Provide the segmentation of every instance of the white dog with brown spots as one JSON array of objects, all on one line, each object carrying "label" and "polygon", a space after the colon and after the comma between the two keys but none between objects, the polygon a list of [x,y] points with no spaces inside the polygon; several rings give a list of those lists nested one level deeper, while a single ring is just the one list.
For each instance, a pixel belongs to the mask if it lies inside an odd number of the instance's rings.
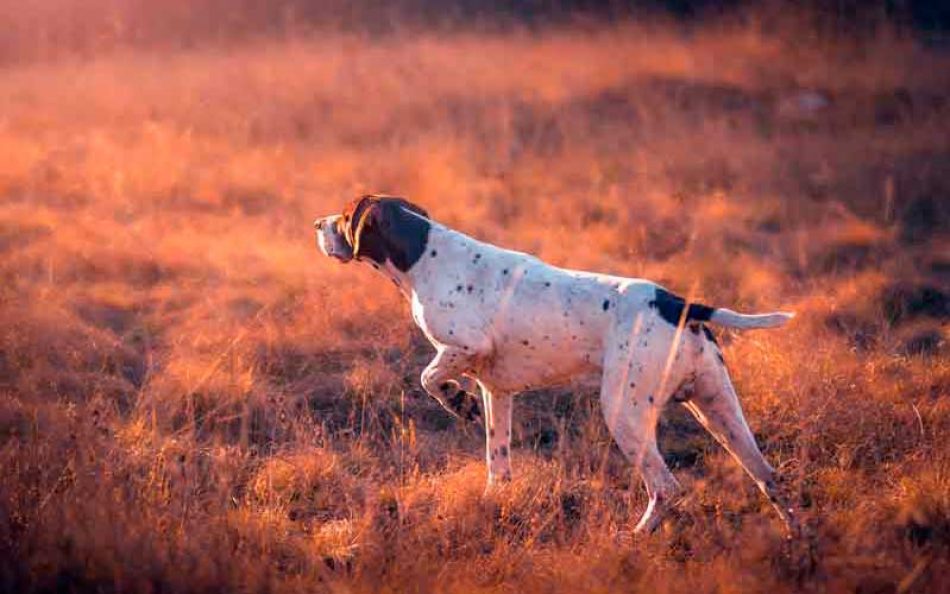
[{"label": "white dog with brown spots", "polygon": [[423,388],[453,414],[468,416],[467,399],[457,380],[465,375],[476,380],[482,392],[487,447],[488,485],[511,479],[510,451],[512,399],[519,392],[563,383],[577,376],[601,373],[600,403],[608,428],[625,456],[640,471],[650,500],[634,532],[649,532],[656,528],[681,489],[657,449],[656,430],[659,413],[670,398],[683,403],[701,424],[733,455],[768,498],[790,532],[796,526],[792,511],[777,492],[775,473],[760,452],[745,419],[715,339],[703,322],[736,328],[769,328],[785,324],[794,314],[780,312],[747,316],[727,309],[690,304],[650,281],[558,268],[529,255],[484,243],[432,221],[423,209],[399,198],[370,195],[355,199],[342,213],[315,221],[318,245],[326,255],[344,262],[355,260],[369,263],[392,279],[410,300],[412,317],[438,351],[420,377]]}]

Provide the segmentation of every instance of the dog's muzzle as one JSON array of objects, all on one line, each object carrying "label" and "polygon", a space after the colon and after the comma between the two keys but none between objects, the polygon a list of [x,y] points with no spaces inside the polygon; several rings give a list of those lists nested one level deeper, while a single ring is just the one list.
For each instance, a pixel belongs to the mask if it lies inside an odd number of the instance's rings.
[{"label": "dog's muzzle", "polygon": [[324,228],[325,224],[325,219],[316,219],[314,222],[316,244],[318,248],[322,252],[327,256],[331,255],[326,244],[326,240]]},{"label": "dog's muzzle", "polygon": [[352,249],[337,228],[337,221],[339,217],[325,217],[316,220],[314,223],[317,247],[324,255],[346,262],[350,261],[353,257]]}]

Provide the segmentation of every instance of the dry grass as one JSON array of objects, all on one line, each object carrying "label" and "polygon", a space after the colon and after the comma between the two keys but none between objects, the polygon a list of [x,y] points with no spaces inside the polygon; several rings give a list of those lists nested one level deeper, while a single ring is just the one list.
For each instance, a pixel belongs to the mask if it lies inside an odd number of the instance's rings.
[{"label": "dry grass", "polygon": [[[948,352],[950,140],[950,61],[891,35],[857,46],[800,37],[773,38],[752,27],[692,32],[626,27],[490,35],[350,36],[173,53],[126,52],[97,59],[8,67],[0,80],[0,509],[0,591],[638,591],[677,592],[938,591],[950,568],[950,362]],[[647,542],[617,543],[646,503],[638,481],[607,438],[592,389],[582,386],[526,395],[516,404],[514,485],[484,499],[480,427],[458,426],[418,389],[417,375],[431,353],[389,282],[358,266],[338,266],[316,252],[309,223],[363,190],[406,194],[445,222],[484,239],[538,254],[553,263],[654,279],[715,304],[799,311],[788,330],[723,335],[727,358],[759,442],[793,489],[813,536],[789,548],[762,498],[724,453],[678,410],[662,420],[662,448],[693,495],[670,527]]]}]

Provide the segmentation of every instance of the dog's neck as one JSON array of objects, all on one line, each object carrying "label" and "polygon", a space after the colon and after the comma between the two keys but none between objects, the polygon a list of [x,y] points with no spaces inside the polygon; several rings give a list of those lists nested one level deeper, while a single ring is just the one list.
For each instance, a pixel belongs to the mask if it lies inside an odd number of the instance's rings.
[{"label": "dog's neck", "polygon": [[381,264],[368,259],[361,259],[360,262],[372,267],[376,271],[390,280],[400,291],[407,299],[411,297],[413,286],[412,278],[409,272],[404,272],[398,269],[388,260]]}]

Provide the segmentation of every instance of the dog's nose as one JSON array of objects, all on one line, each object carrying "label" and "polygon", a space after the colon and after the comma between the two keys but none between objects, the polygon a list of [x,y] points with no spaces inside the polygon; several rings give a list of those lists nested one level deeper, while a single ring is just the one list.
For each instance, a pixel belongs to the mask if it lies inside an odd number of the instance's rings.
[{"label": "dog's nose", "polygon": [[322,231],[324,222],[325,222],[324,219],[320,218],[322,219],[316,219],[313,224],[315,228],[319,231]]}]

